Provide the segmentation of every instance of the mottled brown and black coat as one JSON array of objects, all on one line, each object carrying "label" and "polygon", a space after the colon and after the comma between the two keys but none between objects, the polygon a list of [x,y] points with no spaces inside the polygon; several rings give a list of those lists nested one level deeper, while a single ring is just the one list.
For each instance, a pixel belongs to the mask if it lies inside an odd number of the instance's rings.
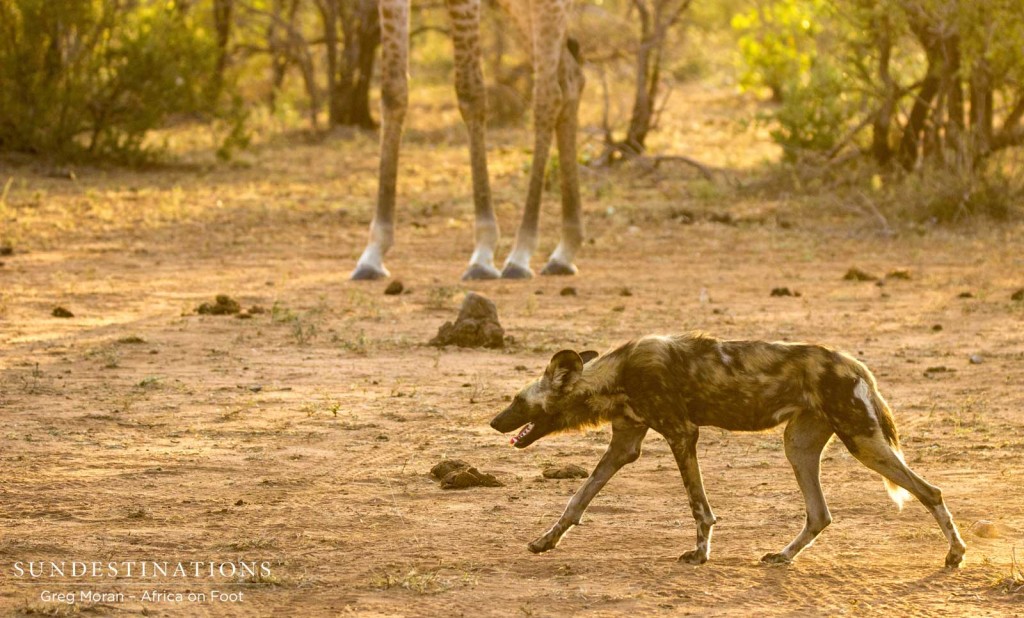
[{"label": "mottled brown and black coat", "polygon": [[905,466],[893,417],[868,368],[848,354],[820,345],[755,341],[725,341],[701,334],[648,336],[622,345],[605,354],[564,350],[555,355],[542,377],[525,387],[507,408],[491,422],[493,428],[506,432],[521,428],[511,442],[520,449],[553,432],[610,422],[614,428],[611,445],[592,475],[574,497],[557,524],[529,546],[538,553],[553,548],[567,530],[578,522],[587,505],[617,470],[640,456],[641,442],[650,428],[664,436],[671,446],[685,484],[697,527],[697,546],[679,559],[698,564],[708,559],[714,517],[704,491],[695,449],[700,426],[713,426],[735,431],[765,430],[786,423],[784,447],[805,498],[808,519],[802,532],[782,551],[764,556],[765,562],[789,562],[832,521],[818,480],[821,453],[834,434],[864,464],[882,475],[891,496],[901,506],[908,493],[920,500],[938,521],[950,545],[945,564],[958,566],[966,549],[938,490]]}]

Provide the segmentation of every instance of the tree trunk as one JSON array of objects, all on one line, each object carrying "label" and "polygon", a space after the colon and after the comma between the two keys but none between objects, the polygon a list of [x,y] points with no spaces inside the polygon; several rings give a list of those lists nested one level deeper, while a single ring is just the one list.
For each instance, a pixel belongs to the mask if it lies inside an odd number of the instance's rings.
[{"label": "tree trunk", "polygon": [[[342,3],[338,13],[341,23],[344,42],[341,54],[337,77],[330,92],[330,115],[332,124],[372,128],[376,126],[370,111],[369,98],[376,49],[380,44],[380,27],[377,0],[353,0]],[[324,0],[328,2],[337,2],[337,0]]]},{"label": "tree trunk", "polygon": [[934,99],[939,94],[945,74],[941,35],[935,32],[934,25],[921,16],[911,22],[911,28],[924,49],[928,62],[927,72],[915,98],[902,138],[897,155],[900,165],[909,171],[915,167],[920,157],[921,143]]},{"label": "tree trunk", "polygon": [[217,57],[215,69],[213,92],[214,97],[218,96],[223,86],[225,73],[229,59],[228,48],[233,24],[234,0],[214,0],[213,7],[214,24],[217,48]]},{"label": "tree trunk", "polygon": [[893,150],[889,142],[892,120],[896,109],[897,97],[896,87],[890,69],[892,51],[893,47],[891,24],[888,15],[884,14],[874,25],[877,34],[876,43],[879,52],[878,71],[882,84],[883,91],[881,104],[872,125],[872,139],[871,152],[876,162],[881,166],[887,166],[892,158]]}]

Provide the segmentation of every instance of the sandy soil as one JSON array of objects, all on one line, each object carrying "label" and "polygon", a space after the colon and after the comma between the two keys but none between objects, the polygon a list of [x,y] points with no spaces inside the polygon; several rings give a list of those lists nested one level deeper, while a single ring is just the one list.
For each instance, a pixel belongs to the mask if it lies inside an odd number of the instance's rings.
[{"label": "sandy soil", "polygon": [[[1024,304],[1009,299],[1024,283],[1021,226],[882,236],[871,219],[832,213],[790,200],[747,199],[676,170],[650,176],[631,171],[586,175],[590,238],[576,278],[464,284],[458,280],[471,246],[467,173],[454,108],[443,108],[451,128],[433,133],[412,126],[405,156],[399,243],[387,263],[408,293],[385,297],[385,282],[356,284],[345,280],[364,242],[374,188],[373,138],[281,139],[258,150],[247,165],[139,171],[77,170],[73,181],[35,166],[6,166],[0,179],[15,178],[0,213],[15,254],[0,258],[0,613],[61,615],[74,612],[212,615],[762,615],[1021,615],[1024,593],[1009,592],[1013,552],[1024,561],[1024,328]],[[698,568],[674,562],[695,538],[680,478],[665,440],[652,434],[639,461],[623,470],[594,502],[584,523],[546,556],[529,555],[525,545],[551,525],[580,481],[542,479],[547,464],[594,466],[608,441],[608,428],[548,438],[517,452],[486,423],[562,347],[602,349],[637,335],[692,329],[727,337],[818,341],[850,350],[873,368],[895,412],[910,465],[942,490],[970,548],[963,570],[944,571],[945,539],[920,504],[897,513],[878,478],[834,444],[826,453],[822,479],[835,522],[792,567],[762,567],[757,558],[786,544],[802,526],[803,503],[781,448],[781,430],[752,434],[704,431],[699,451],[708,494],[719,518],[711,562]],[[17,577],[12,565],[32,560],[267,561],[273,574],[243,581],[102,581],[91,588],[130,595],[123,603],[45,603],[41,591],[77,590],[71,577],[40,583]],[[505,351],[438,350],[425,345],[470,288],[494,300],[512,342]],[[521,133],[496,135],[492,168],[507,252],[523,187]],[[461,458],[503,481],[504,487],[444,492],[427,472],[443,458]],[[141,602],[144,590],[245,593],[242,602]],[[218,293],[268,310],[247,320],[194,313]],[[878,284],[841,279],[851,265],[879,275],[903,267],[911,278]],[[979,519],[997,523],[997,539],[975,535]],[[555,244],[551,205],[542,253]],[[799,297],[769,297],[779,285],[801,292]],[[732,224],[706,220],[713,213],[733,215]],[[696,212],[697,222],[685,225],[679,209]],[[51,317],[58,304],[75,317]]]}]

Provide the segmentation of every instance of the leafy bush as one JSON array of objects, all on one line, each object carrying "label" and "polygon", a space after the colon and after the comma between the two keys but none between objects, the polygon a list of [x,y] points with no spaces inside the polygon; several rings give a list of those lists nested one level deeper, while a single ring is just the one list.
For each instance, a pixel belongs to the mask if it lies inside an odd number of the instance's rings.
[{"label": "leafy bush", "polygon": [[996,151],[1024,144],[1024,46],[1024,21],[1020,20],[1021,0],[924,0],[912,2],[893,0],[751,0],[754,8],[733,18],[732,27],[738,34],[743,73],[740,85],[749,88],[767,86],[780,104],[768,117],[777,126],[772,135],[792,160],[801,149],[834,153],[845,148],[868,152],[883,168],[895,163],[908,172],[917,169],[974,170]]},{"label": "leafy bush", "polygon": [[819,21],[826,8],[826,0],[755,0],[754,6],[745,12],[737,14],[732,20],[732,27],[739,36],[739,50],[743,62],[739,84],[746,89],[765,87],[771,89],[773,101],[783,101],[787,90],[792,88],[811,67],[818,54],[815,37],[821,29]]},{"label": "leafy bush", "polygon": [[0,0],[0,150],[28,152],[66,158],[84,155],[132,161],[151,153],[145,141],[148,131],[164,124],[172,115],[213,112],[218,97],[213,80],[217,51],[212,35],[172,1],[142,1],[128,4],[107,0]]}]

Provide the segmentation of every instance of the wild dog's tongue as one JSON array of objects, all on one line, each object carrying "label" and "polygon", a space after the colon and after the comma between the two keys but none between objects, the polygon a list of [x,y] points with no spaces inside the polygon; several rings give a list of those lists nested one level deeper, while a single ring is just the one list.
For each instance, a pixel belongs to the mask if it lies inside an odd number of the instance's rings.
[{"label": "wild dog's tongue", "polygon": [[518,441],[525,437],[533,428],[533,423],[528,423],[517,435],[510,440],[510,445],[515,445]]}]

